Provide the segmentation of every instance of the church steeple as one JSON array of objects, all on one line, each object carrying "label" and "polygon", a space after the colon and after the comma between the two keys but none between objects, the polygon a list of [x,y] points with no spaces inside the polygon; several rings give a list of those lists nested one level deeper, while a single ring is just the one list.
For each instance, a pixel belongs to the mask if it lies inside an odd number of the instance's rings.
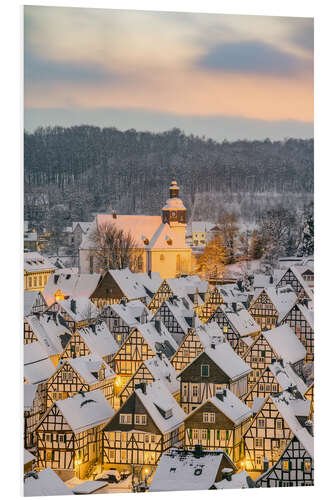
[{"label": "church steeple", "polygon": [[179,227],[186,228],[186,209],[182,201],[179,197],[179,187],[175,178],[175,175],[173,175],[171,183],[169,187],[169,198],[166,203],[162,210],[162,217],[163,223],[167,223],[174,228]]}]

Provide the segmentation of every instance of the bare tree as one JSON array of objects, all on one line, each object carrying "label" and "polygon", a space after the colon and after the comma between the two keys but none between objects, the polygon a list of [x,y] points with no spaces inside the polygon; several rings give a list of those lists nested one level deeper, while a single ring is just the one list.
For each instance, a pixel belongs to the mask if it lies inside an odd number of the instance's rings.
[{"label": "bare tree", "polygon": [[94,248],[90,252],[96,262],[97,267],[105,272],[109,269],[123,269],[128,267],[134,272],[138,272],[143,271],[143,249],[137,248],[137,243],[130,232],[127,233],[121,229],[119,229],[113,224],[106,223],[99,226],[91,233],[90,238]]},{"label": "bare tree", "polygon": [[221,235],[217,235],[208,243],[203,252],[200,256],[198,260],[197,270],[198,274],[204,278],[216,278],[223,275],[225,265],[226,261],[226,253],[225,248],[223,244],[223,240]]}]

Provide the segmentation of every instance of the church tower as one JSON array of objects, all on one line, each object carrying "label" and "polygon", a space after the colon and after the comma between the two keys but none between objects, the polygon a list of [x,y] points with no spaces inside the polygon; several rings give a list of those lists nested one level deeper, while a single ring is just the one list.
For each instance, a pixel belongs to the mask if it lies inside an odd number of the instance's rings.
[{"label": "church tower", "polygon": [[170,225],[170,227],[176,230],[181,230],[185,236],[186,222],[186,209],[182,201],[179,197],[179,187],[175,179],[175,176],[173,176],[171,184],[169,188],[169,198],[166,203],[162,210],[162,222]]}]

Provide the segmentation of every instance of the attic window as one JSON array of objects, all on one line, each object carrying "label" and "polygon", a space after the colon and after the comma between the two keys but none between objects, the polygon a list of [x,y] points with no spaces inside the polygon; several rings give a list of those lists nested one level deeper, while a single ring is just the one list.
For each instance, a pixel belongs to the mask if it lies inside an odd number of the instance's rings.
[{"label": "attic window", "polygon": [[198,476],[202,474],[202,470],[203,469],[199,468],[194,471],[194,475]]},{"label": "attic window", "polygon": [[176,467],[171,467],[170,470],[170,472],[176,472]]}]

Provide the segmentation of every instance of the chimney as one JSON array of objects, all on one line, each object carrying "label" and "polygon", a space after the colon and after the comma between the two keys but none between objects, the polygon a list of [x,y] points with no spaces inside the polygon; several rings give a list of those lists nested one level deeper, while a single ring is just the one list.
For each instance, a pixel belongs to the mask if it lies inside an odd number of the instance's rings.
[{"label": "chimney", "polygon": [[220,391],[217,391],[215,396],[218,397],[216,398],[223,402],[224,400],[224,392],[222,390],[218,390]]},{"label": "chimney", "polygon": [[232,302],[232,308],[234,312],[237,312],[237,304],[234,302]]},{"label": "chimney", "polygon": [[304,424],[304,426],[313,437],[313,422],[310,420],[306,420]]},{"label": "chimney", "polygon": [[146,382],[140,382],[142,383],[135,384],[135,389],[141,389],[143,394],[146,394],[146,386],[147,386]]},{"label": "chimney", "polygon": [[270,275],[269,282],[271,284],[275,283],[274,282],[273,277],[274,276]]},{"label": "chimney", "polygon": [[194,457],[197,458],[201,458],[203,455],[202,445],[200,444],[196,444],[194,450]]},{"label": "chimney", "polygon": [[162,359],[162,352],[161,351],[157,351],[157,356],[158,356],[161,361]]},{"label": "chimney", "polygon": [[151,274],[152,274],[151,270],[148,270],[148,277],[151,278]]},{"label": "chimney", "polygon": [[73,313],[76,314],[76,303],[75,299],[71,299],[70,304],[70,308]]},{"label": "chimney", "polygon": [[227,391],[225,387],[222,392],[224,397],[228,396],[227,395]]},{"label": "chimney", "polygon": [[210,345],[211,349],[215,349],[215,343],[211,343]]},{"label": "chimney", "polygon": [[308,307],[308,299],[306,298],[304,298],[303,301],[304,306],[307,307]]},{"label": "chimney", "polygon": [[123,296],[120,302],[120,304],[125,306],[126,304],[126,298],[124,297]]},{"label": "chimney", "polygon": [[117,219],[117,214],[115,210],[114,209],[112,215],[113,219]]},{"label": "chimney", "polygon": [[155,328],[158,332],[160,335],[161,331],[161,321],[159,319],[155,319],[154,324],[155,324]]},{"label": "chimney", "polygon": [[269,461],[267,457],[264,457],[263,462],[263,467],[265,473],[268,470],[269,466]]}]

